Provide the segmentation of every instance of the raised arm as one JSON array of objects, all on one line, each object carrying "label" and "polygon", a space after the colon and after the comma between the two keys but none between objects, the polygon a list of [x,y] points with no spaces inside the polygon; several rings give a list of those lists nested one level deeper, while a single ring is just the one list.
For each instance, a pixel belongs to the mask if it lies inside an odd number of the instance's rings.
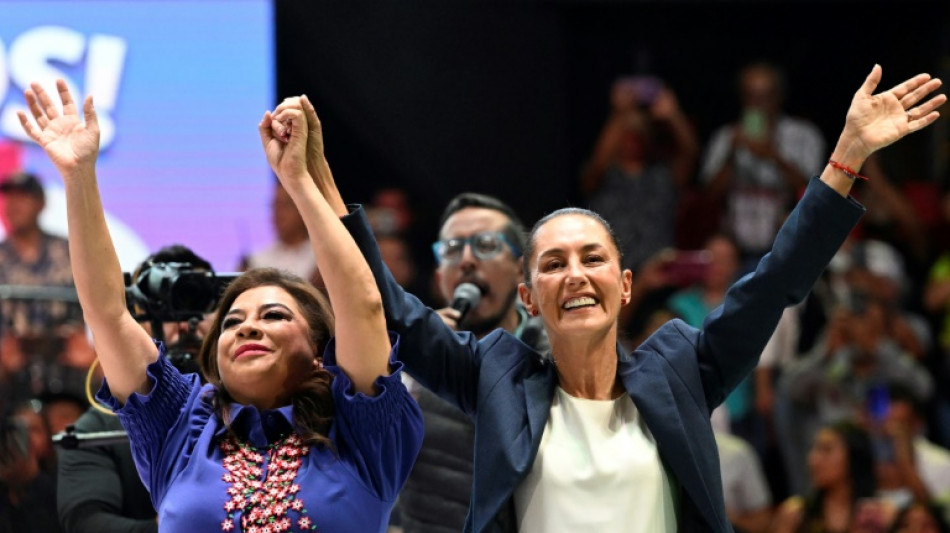
[{"label": "raised arm", "polygon": [[[319,131],[319,123],[310,101],[304,96],[299,100],[308,119],[307,165],[318,188],[339,216],[366,260],[381,294],[388,328],[400,334],[400,358],[411,375],[421,383],[464,411],[471,413],[477,408],[475,398],[478,379],[477,340],[468,333],[458,335],[442,321],[441,317],[396,283],[381,258],[374,236],[362,208],[350,213],[340,196],[325,158],[321,134],[315,135],[315,130]],[[277,125],[278,135],[286,136],[281,126]]]},{"label": "raised arm", "polygon": [[[714,407],[753,368],[785,307],[796,304],[804,298],[854,225],[863,211],[856,203],[846,199],[854,180],[845,172],[828,164],[818,181],[812,181],[802,200],[783,225],[776,238],[771,251],[761,261],[754,272],[738,281],[727,293],[724,303],[710,314],[704,326],[699,348],[700,360],[708,400]],[[932,123],[937,117],[936,108],[947,100],[942,94],[919,103],[941,85],[940,81],[923,73],[877,95],[872,94],[881,78],[881,68],[876,65],[854,97],[843,130],[831,159],[857,173],[870,154]]]},{"label": "raised arm", "polygon": [[85,319],[94,336],[97,354],[114,397],[122,403],[133,392],[147,393],[150,385],[144,368],[158,358],[158,350],[147,334],[127,311],[123,274],[107,227],[97,184],[95,168],[99,144],[99,127],[91,96],[83,104],[85,123],[80,119],[78,109],[64,81],[59,79],[56,84],[63,107],[61,112],[47,93],[35,82],[26,90],[25,97],[35,124],[22,112],[17,113],[21,124],[29,137],[43,148],[63,178],[66,194],[70,260],[75,284]]},{"label": "raised arm", "polygon": [[[933,123],[940,116],[936,109],[947,101],[946,95],[939,94],[922,103],[921,101],[942,85],[942,81],[924,73],[909,79],[884,92],[873,94],[881,80],[882,70],[879,65],[875,65],[865,81],[855,94],[847,114],[844,128],[830,159],[858,172],[872,153],[893,143],[907,135]],[[828,164],[821,175],[820,179],[844,196],[848,195],[854,182],[846,173]]]},{"label": "raised arm", "polygon": [[313,131],[308,129],[308,121],[299,99],[290,99],[279,105],[273,115],[268,111],[259,125],[259,131],[268,161],[301,213],[307,227],[310,240],[335,316],[336,362],[352,381],[356,391],[373,396],[377,394],[374,384],[377,377],[389,374],[389,355],[391,347],[386,325],[381,298],[371,271],[356,245],[328,201],[317,187],[307,168],[307,142]]}]

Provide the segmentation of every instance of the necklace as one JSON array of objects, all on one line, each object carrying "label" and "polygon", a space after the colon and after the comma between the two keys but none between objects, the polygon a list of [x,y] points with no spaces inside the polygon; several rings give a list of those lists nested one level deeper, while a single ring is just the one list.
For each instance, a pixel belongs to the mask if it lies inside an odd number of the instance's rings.
[{"label": "necklace", "polygon": [[235,514],[241,512],[240,529],[247,533],[275,533],[290,532],[293,523],[288,513],[291,509],[299,515],[296,524],[300,531],[316,531],[316,526],[308,516],[302,499],[298,495],[301,487],[294,482],[303,457],[309,453],[309,447],[303,444],[299,436],[291,434],[261,450],[245,442],[239,442],[231,435],[221,441],[220,447],[224,454],[223,464],[226,472],[221,478],[230,485],[227,490],[230,498],[223,506],[228,515],[221,524],[222,531],[231,532],[235,526]]}]

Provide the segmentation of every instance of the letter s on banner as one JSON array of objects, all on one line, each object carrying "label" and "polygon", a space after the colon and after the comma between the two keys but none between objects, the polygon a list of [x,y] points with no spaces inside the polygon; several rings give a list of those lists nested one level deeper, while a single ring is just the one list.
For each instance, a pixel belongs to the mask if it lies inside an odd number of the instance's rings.
[{"label": "letter s on banner", "polygon": [[[9,56],[10,76],[16,85],[24,89],[36,80],[49,92],[55,94],[55,79],[63,78],[79,106],[87,93],[94,95],[101,129],[100,148],[105,150],[115,137],[115,125],[110,113],[115,105],[127,44],[121,39],[103,35],[96,35],[91,39],[88,54],[86,48],[87,40],[82,34],[69,28],[54,26],[41,26],[25,31],[11,44]],[[8,104],[0,115],[0,132],[12,138],[23,141],[29,140],[22,130],[16,115],[19,110],[29,113],[23,104]],[[86,54],[87,59],[86,80],[87,92],[81,92],[72,78],[51,64],[57,62],[68,65],[78,65]]]}]

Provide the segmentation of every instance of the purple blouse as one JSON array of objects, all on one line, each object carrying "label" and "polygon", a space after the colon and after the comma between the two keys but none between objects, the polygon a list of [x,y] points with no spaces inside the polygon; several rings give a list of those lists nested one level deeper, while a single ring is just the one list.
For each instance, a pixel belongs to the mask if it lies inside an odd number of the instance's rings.
[{"label": "purple blouse", "polygon": [[[329,341],[324,354],[324,365],[334,376],[332,391],[335,412],[329,435],[335,449],[311,446],[301,462],[293,483],[299,487],[297,498],[303,502],[304,510],[287,509],[285,528],[275,527],[269,531],[303,531],[298,520],[306,516],[319,532],[385,532],[396,496],[407,478],[420,447],[423,434],[422,414],[399,378],[403,364],[395,359],[399,340],[395,335],[390,360],[394,372],[375,381],[380,394],[375,397],[353,392],[350,380],[335,363],[335,342]],[[222,526],[229,514],[224,504],[231,500],[221,441],[227,435],[221,419],[212,411],[212,385],[201,386],[197,374],[181,375],[166,359],[163,346],[159,344],[159,358],[146,369],[153,386],[147,395],[133,394],[120,406],[104,382],[96,397],[112,407],[129,433],[136,466],[158,512],[161,531],[241,531],[241,510],[232,511],[233,529]],[[260,411],[252,406],[231,404],[231,426],[239,437],[259,450],[264,459],[262,479],[267,478],[267,447],[292,431],[292,406]],[[263,528],[248,528],[242,531],[261,533]]]}]

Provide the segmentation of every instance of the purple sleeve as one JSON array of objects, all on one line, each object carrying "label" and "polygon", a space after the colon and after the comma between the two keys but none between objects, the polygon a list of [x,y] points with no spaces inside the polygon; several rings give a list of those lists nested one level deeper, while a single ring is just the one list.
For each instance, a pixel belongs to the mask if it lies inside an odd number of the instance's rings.
[{"label": "purple sleeve", "polygon": [[404,365],[396,359],[399,347],[398,336],[391,333],[392,350],[390,354],[391,375],[377,377],[375,385],[380,394],[373,397],[354,391],[350,379],[335,363],[335,339],[329,342],[325,351],[324,360],[326,367],[334,376],[332,389],[335,411],[334,423],[340,455],[348,454],[368,487],[384,500],[393,502],[410,472],[422,442],[423,428],[421,412],[399,377]]},{"label": "purple sleeve", "polygon": [[171,482],[189,457],[191,449],[211,415],[210,401],[202,401],[202,389],[197,374],[183,376],[165,357],[164,347],[159,343],[159,358],[147,367],[146,371],[152,389],[145,395],[134,393],[128,397],[123,406],[112,395],[105,379],[96,396],[97,400],[111,407],[128,433],[134,460],[140,477],[151,494],[153,505],[158,508]]}]

